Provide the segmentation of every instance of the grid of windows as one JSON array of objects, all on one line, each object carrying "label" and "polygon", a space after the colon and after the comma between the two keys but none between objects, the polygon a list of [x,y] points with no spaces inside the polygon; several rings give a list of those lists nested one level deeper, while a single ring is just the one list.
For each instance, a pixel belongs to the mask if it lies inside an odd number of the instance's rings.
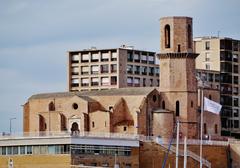
[{"label": "grid of windows", "polygon": [[70,145],[35,145],[31,146],[29,145],[27,146],[4,146],[0,147],[0,155],[35,155],[52,154],[69,154],[70,152]]}]

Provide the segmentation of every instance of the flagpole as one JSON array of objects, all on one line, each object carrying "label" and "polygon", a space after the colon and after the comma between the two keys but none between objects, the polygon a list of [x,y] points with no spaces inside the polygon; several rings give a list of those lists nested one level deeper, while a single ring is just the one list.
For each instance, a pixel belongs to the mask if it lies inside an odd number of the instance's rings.
[{"label": "flagpole", "polygon": [[203,100],[203,96],[204,98],[203,91],[203,87],[202,85],[201,92],[201,114],[200,121],[201,119],[200,124],[201,129],[200,132],[200,168],[202,168],[202,144],[203,138],[202,140],[203,136],[203,107],[204,109],[203,105],[204,107]]}]

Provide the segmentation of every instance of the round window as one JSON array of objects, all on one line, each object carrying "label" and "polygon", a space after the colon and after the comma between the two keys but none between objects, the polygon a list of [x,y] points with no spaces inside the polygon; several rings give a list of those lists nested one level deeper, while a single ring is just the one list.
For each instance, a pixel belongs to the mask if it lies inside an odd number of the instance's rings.
[{"label": "round window", "polygon": [[78,104],[77,103],[73,103],[72,107],[74,108],[72,109],[76,109],[74,110],[78,109]]}]

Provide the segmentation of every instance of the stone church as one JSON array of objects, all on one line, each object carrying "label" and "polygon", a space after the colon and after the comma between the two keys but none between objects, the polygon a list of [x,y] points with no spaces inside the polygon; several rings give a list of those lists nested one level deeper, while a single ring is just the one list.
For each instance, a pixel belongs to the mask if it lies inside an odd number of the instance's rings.
[{"label": "stone church", "polygon": [[[191,138],[199,138],[199,99],[196,75],[195,72],[195,59],[198,54],[194,53],[193,48],[192,18],[186,17],[165,17],[160,19],[161,44],[160,48],[162,53],[158,54],[160,60],[160,88],[146,87],[137,87],[114,89],[94,91],[72,92],[37,94],[30,97],[24,106],[24,132],[51,132],[68,131],[73,133],[90,132],[105,132],[135,134],[140,134],[148,136],[154,136],[171,137],[177,120],[181,121],[180,128],[181,135]],[[206,129],[209,129],[208,134],[215,135],[219,135],[220,130],[220,120],[219,116],[210,114],[207,112],[204,113],[204,121],[208,124]],[[216,92],[207,90],[205,93],[212,93],[212,99],[218,102],[220,97]],[[214,132],[212,128],[216,128]]]}]

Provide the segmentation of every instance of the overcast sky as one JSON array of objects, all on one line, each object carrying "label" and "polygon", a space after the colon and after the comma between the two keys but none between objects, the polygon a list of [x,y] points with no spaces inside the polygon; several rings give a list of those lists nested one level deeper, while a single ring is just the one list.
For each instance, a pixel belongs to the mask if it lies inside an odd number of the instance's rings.
[{"label": "overcast sky", "polygon": [[188,16],[193,17],[194,31],[193,29],[194,36],[217,36],[218,31],[220,31],[220,36],[231,37],[231,38],[240,39],[240,0],[85,0],[42,0],[38,1],[30,0],[0,0],[0,104],[0,132],[9,132],[9,118],[16,117],[12,125],[14,131],[18,132],[22,131],[22,106],[30,96],[37,93],[67,91],[67,67],[66,51],[71,50],[79,50],[95,46],[98,48],[116,48],[123,44],[132,45],[137,49],[143,49],[159,52],[159,18],[166,16]]}]

